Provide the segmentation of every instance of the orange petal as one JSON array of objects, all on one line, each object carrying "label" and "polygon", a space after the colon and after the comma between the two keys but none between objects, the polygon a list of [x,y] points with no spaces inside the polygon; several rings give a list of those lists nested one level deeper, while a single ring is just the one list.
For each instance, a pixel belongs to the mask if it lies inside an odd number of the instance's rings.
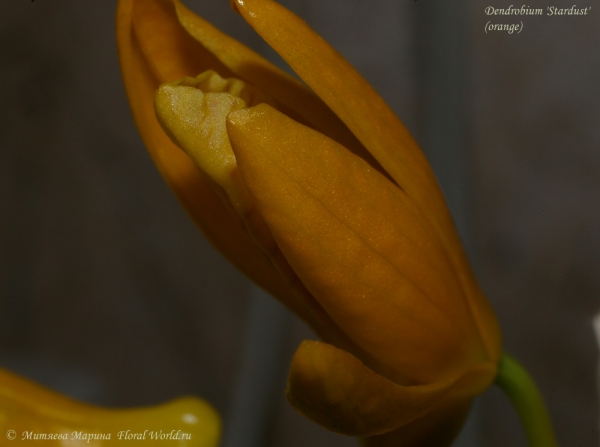
[{"label": "orange petal", "polygon": [[[166,16],[154,16],[154,22],[160,23],[174,21],[168,15],[168,1],[150,0],[139,1],[131,0],[120,0],[117,13],[117,39],[122,73],[126,91],[135,121],[142,138],[157,167],[188,213],[216,248],[249,277],[274,296],[285,297],[290,293],[288,287],[247,233],[239,219],[226,207],[216,194],[210,180],[197,168],[192,160],[170,140],[157,121],[154,110],[154,97],[156,89],[165,79],[158,79],[149,67],[148,62],[141,50],[133,29],[134,15],[134,5],[153,5],[159,11],[165,11]],[[179,54],[179,58],[183,61],[194,56],[187,54]],[[152,57],[152,51],[146,54]]]},{"label": "orange petal", "polygon": [[[307,340],[300,345],[293,358],[288,383],[287,397],[290,402],[299,412],[328,429],[343,434],[364,437],[378,435],[401,428],[405,433],[418,431],[413,424],[435,426],[435,424],[422,424],[438,414],[438,408],[451,407],[455,410],[486,388],[493,379],[496,370],[490,365],[477,365],[459,375],[445,378],[429,385],[411,386],[401,386],[374,372],[352,355],[329,344]],[[424,443],[416,445],[438,445]],[[398,445],[414,445],[399,443]]]},{"label": "orange petal", "polygon": [[425,157],[405,127],[375,91],[346,60],[296,15],[272,0],[234,0],[234,4],[243,17],[341,119],[383,167],[417,205],[436,230],[444,244],[466,295],[472,312],[490,357],[499,360],[501,352],[501,338],[494,314],[473,277],[449,212],[431,169]]},{"label": "orange petal", "polygon": [[253,108],[232,112],[228,118],[228,131],[239,168],[260,212],[288,261],[308,289],[337,325],[380,364],[390,368],[402,377],[422,383],[431,381],[453,368],[462,368],[467,362],[486,359],[460,290],[443,258],[443,251],[423,228],[400,190],[362,160],[335,142],[315,131],[297,123],[263,103]]}]

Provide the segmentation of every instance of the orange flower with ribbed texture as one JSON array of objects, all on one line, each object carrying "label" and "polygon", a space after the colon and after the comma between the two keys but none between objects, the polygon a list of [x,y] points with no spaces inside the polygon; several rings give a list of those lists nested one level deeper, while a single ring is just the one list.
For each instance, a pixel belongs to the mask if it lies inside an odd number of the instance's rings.
[{"label": "orange flower with ribbed texture", "polygon": [[471,272],[450,215],[427,160],[406,129],[375,91],[344,59],[298,17],[272,0],[236,0],[231,3],[256,32],[284,59],[309,88],[191,12],[177,0],[120,0],[117,19],[119,52],[126,89],[138,129],[159,170],[203,232],[229,260],[308,323],[322,340],[302,342],[291,363],[287,398],[298,411],[332,431],[365,438],[366,445],[448,445],[458,431],[473,397],[483,391],[494,380],[501,351],[501,338],[496,318]]}]

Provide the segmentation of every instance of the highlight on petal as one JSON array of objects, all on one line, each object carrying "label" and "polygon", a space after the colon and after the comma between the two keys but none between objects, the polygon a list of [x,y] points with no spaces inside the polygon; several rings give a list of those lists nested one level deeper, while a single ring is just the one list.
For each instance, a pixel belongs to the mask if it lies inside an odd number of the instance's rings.
[{"label": "highlight on petal", "polygon": [[132,409],[111,409],[96,407],[78,402],[19,377],[0,368],[0,418],[5,432],[10,429],[15,431],[20,442],[22,433],[34,431],[38,433],[57,433],[67,437],[67,441],[58,439],[54,441],[45,440],[43,445],[88,445],[86,439],[78,440],[75,434],[81,432],[81,436],[96,434],[103,435],[110,434],[110,439],[88,437],[93,445],[102,446],[122,443],[123,439],[119,440],[119,431],[124,437],[127,430],[131,434],[147,432],[143,445],[154,446],[164,445],[165,440],[151,438],[148,432],[189,434],[189,438],[181,438],[176,442],[183,447],[217,447],[220,434],[220,420],[218,414],[210,405],[196,398],[188,397],[178,399],[158,406]]},{"label": "highlight on petal", "polygon": [[[444,419],[453,419],[444,408],[449,405],[456,412],[458,408],[467,407],[471,397],[483,391],[493,379],[495,370],[494,365],[477,365],[457,376],[452,376],[432,384],[415,386],[401,386],[374,372],[349,353],[323,342],[303,341],[292,360],[287,392],[288,400],[299,412],[328,429],[342,434],[363,437],[379,435],[400,429],[406,441],[412,432],[418,432],[421,442],[427,437],[424,428],[431,430],[437,426],[444,426]],[[414,444],[400,443],[395,445],[409,446]],[[417,445],[442,445],[421,443]]]}]

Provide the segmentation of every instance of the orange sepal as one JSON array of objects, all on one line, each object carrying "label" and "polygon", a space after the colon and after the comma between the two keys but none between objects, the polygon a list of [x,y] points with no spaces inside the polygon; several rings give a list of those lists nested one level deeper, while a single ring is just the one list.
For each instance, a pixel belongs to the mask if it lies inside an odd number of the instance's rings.
[{"label": "orange sepal", "polygon": [[398,379],[425,383],[475,362],[486,361],[487,357],[463,296],[435,239],[413,213],[401,190],[364,162],[331,139],[290,119],[265,103],[255,107],[230,113],[228,117],[228,132],[241,174],[256,202],[256,206],[293,269],[335,324],[372,358],[378,368],[390,368],[389,374]]},{"label": "orange sepal", "polygon": [[444,433],[449,430],[441,428],[449,424],[455,431],[460,427],[461,417],[457,422],[456,413],[463,415],[472,397],[485,389],[494,378],[495,368],[492,364],[475,365],[461,373],[427,385],[407,386],[399,385],[373,371],[352,355],[324,342],[304,341],[299,347],[293,358],[288,381],[287,398],[299,412],[328,429],[342,434],[363,437],[376,437],[368,441],[368,445],[380,445],[375,440],[387,438],[404,439],[395,445],[409,446],[422,445],[445,445],[408,442],[434,438],[435,428]]}]

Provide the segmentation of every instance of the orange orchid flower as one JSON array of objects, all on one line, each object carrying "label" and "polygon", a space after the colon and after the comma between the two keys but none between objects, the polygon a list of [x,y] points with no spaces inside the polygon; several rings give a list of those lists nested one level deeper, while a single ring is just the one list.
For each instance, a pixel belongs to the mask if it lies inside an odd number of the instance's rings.
[{"label": "orange orchid flower", "polygon": [[234,0],[232,5],[254,29],[285,60],[309,88],[191,12],[178,0],[119,0],[117,20],[118,47],[125,86],[138,129],[159,170],[203,232],[228,259],[307,322],[322,340],[302,342],[292,361],[287,392],[289,400],[298,411],[330,430],[363,438],[367,446],[396,446],[449,445],[459,430],[473,397],[493,383],[501,355],[501,336],[495,316],[473,276],[442,195],[427,160],[406,129],[375,91],[344,59],[298,17],[272,0]]},{"label": "orange orchid flower", "polygon": [[116,445],[123,445],[123,441],[137,441],[146,446],[164,446],[166,441],[176,442],[179,447],[216,447],[219,439],[220,425],[219,417],[213,408],[201,400],[189,397],[178,399],[159,406],[130,409],[111,409],[95,407],[70,399],[8,372],[0,368],[0,429],[3,439],[8,439],[8,444],[25,442],[42,441],[43,446],[87,446],[92,445],[100,447]]}]

